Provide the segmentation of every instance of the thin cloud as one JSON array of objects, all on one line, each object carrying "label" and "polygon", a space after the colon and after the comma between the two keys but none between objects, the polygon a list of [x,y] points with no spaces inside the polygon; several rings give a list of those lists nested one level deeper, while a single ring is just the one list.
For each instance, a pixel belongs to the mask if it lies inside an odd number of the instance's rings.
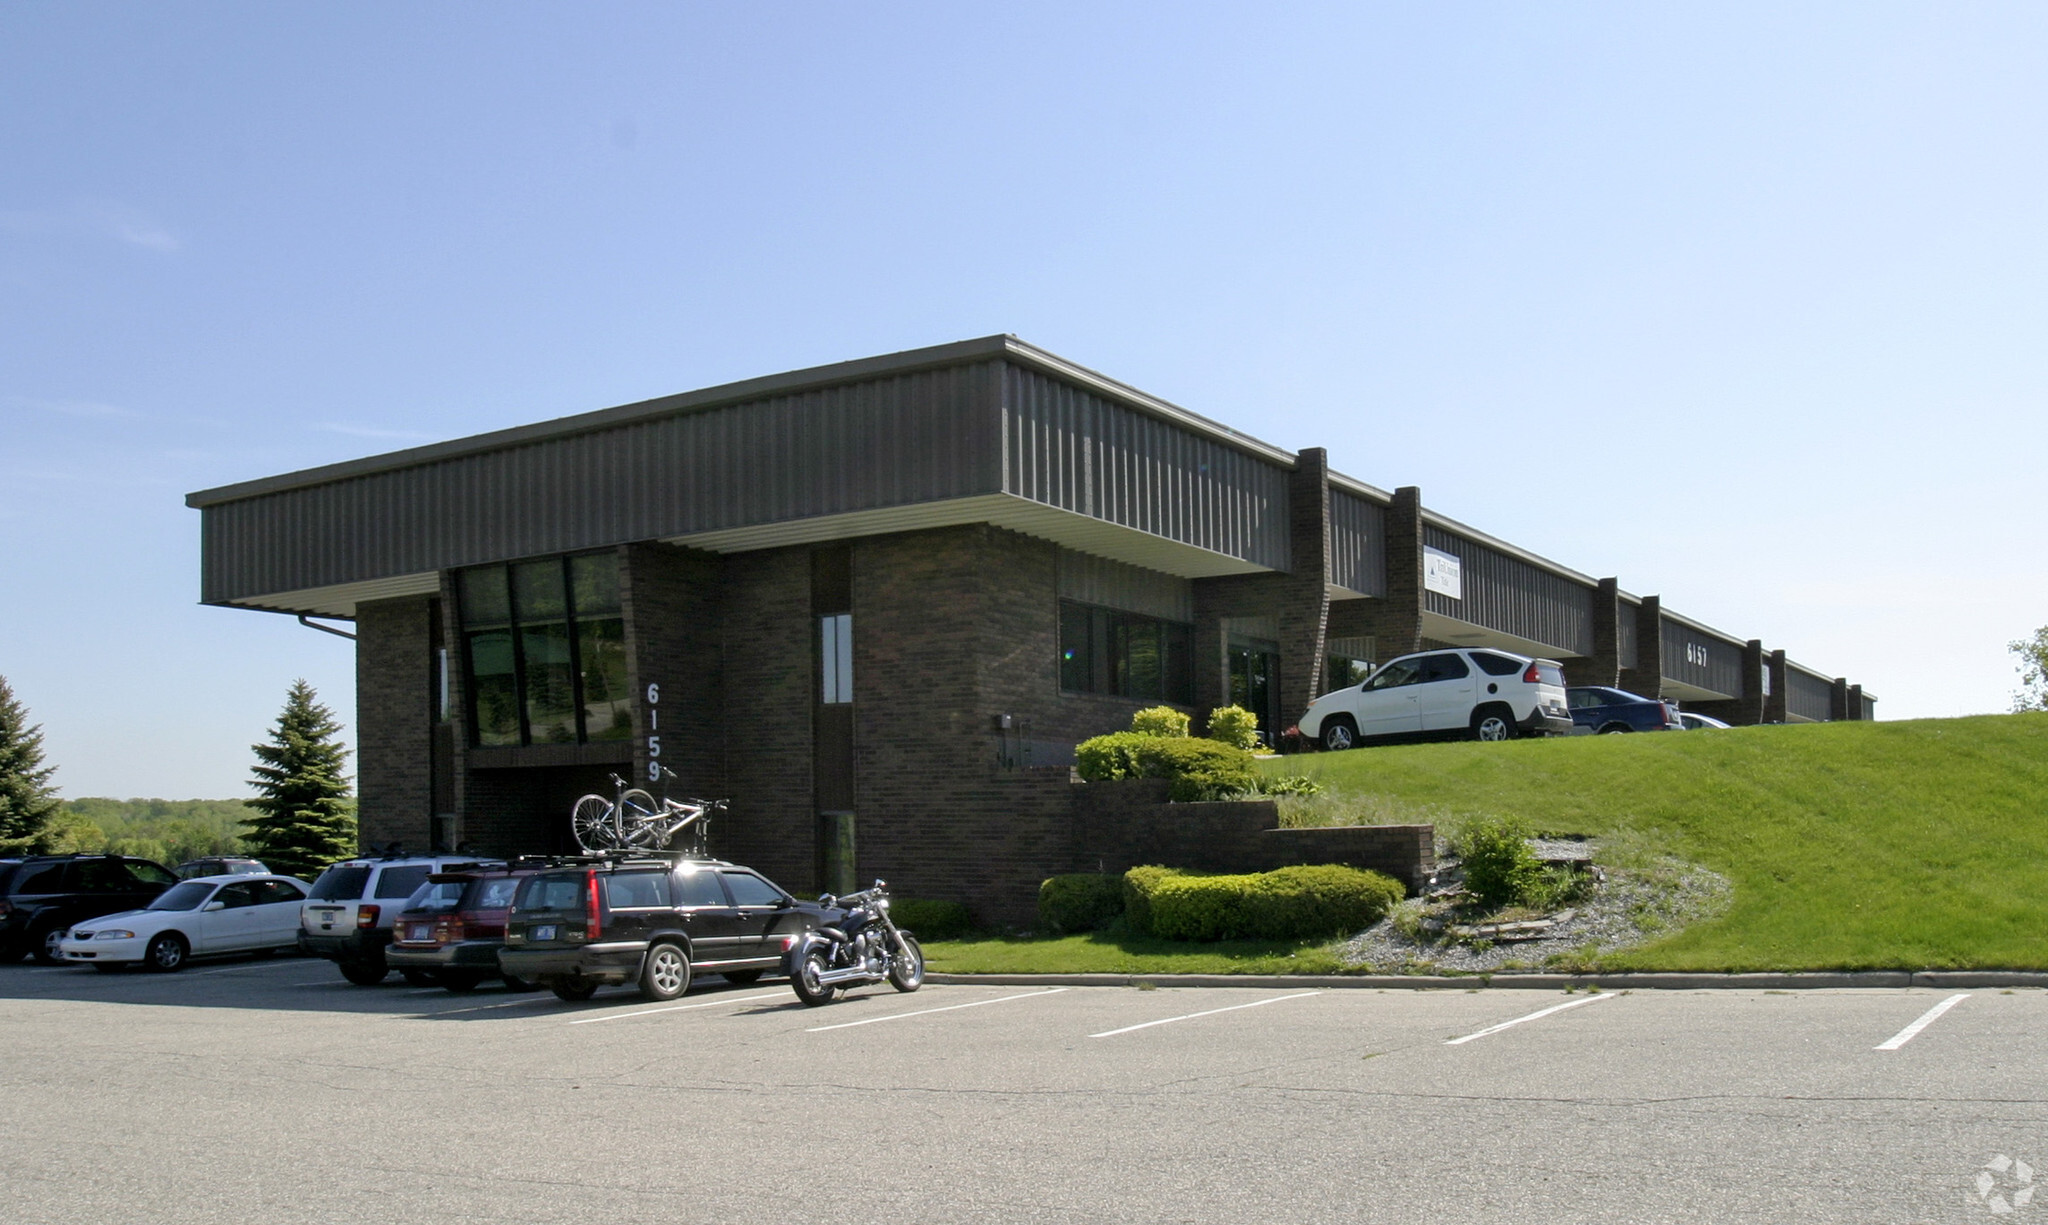
[{"label": "thin cloud", "polygon": [[330,422],[317,425],[312,428],[353,437],[384,441],[423,442],[439,441],[440,435]]},{"label": "thin cloud", "polygon": [[69,235],[109,238],[124,244],[167,253],[181,250],[185,244],[164,225],[142,210],[117,202],[101,200],[81,200],[63,208],[32,210],[0,210],[0,232],[26,237]]}]

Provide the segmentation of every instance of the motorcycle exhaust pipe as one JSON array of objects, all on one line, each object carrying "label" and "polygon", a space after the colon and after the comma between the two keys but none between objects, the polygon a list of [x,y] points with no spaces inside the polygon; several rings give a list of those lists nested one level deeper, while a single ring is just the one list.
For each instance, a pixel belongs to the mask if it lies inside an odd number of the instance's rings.
[{"label": "motorcycle exhaust pipe", "polygon": [[818,976],[818,982],[822,985],[837,985],[850,983],[881,982],[883,977],[872,973],[864,968],[856,967],[846,969],[825,971]]}]

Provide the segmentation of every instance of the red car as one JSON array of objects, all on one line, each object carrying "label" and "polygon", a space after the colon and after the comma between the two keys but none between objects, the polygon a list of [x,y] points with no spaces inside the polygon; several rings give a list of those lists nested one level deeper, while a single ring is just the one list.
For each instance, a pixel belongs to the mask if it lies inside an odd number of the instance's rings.
[{"label": "red car", "polygon": [[385,953],[388,963],[416,985],[440,985],[454,992],[471,991],[487,979],[502,977],[508,988],[531,991],[535,985],[501,972],[497,955],[504,939],[506,917],[520,881],[544,868],[516,866],[435,873],[411,896],[393,926],[393,941]]}]

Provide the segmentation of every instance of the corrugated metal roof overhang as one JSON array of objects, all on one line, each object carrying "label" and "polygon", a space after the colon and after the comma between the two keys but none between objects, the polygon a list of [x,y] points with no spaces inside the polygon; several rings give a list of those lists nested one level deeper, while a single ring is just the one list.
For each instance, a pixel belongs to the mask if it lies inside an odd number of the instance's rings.
[{"label": "corrugated metal roof overhang", "polygon": [[1156,535],[1003,493],[777,522],[667,538],[667,542],[724,554],[931,528],[985,522],[1116,561],[1187,578],[1267,572],[1266,568],[1231,556],[1176,542]]},{"label": "corrugated metal roof overhang", "polygon": [[439,594],[441,577],[435,571],[317,588],[234,598],[226,601],[227,605],[269,611],[348,619],[355,618],[357,604],[386,599]]},{"label": "corrugated metal roof overhang", "polygon": [[1425,610],[1421,616],[1421,629],[1425,637],[1466,647],[1492,647],[1531,657],[1561,660],[1576,657],[1576,653],[1552,644],[1540,642]]}]

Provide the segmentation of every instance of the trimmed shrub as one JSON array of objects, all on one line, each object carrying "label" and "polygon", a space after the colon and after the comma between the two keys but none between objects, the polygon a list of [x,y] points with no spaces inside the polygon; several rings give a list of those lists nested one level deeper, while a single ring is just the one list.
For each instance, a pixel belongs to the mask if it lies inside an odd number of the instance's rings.
[{"label": "trimmed shrub", "polygon": [[1137,711],[1132,717],[1131,731],[1139,735],[1155,737],[1184,738],[1190,735],[1190,717],[1169,706],[1162,705]]},{"label": "trimmed shrub", "polygon": [[1257,733],[1258,723],[1256,715],[1235,704],[1212,710],[1209,715],[1206,738],[1250,751],[1261,746]]},{"label": "trimmed shrub", "polygon": [[964,904],[952,901],[913,899],[891,899],[890,916],[897,925],[912,933],[921,941],[940,941],[954,939],[969,934],[973,928],[970,912]]},{"label": "trimmed shrub", "polygon": [[1472,823],[1458,838],[1458,849],[1464,865],[1464,887],[1484,905],[1499,907],[1527,900],[1545,884],[1540,864],[1527,842],[1530,831],[1521,821],[1512,818],[1490,817]]},{"label": "trimmed shrub", "polygon": [[1144,777],[1139,760],[1139,750],[1156,738],[1133,732],[1120,732],[1098,736],[1082,742],[1076,746],[1076,768],[1081,777],[1088,781],[1113,781],[1122,779]]},{"label": "trimmed shrub", "polygon": [[1258,788],[1260,793],[1271,796],[1298,796],[1307,797],[1323,794],[1323,786],[1303,774],[1274,777],[1261,776]]},{"label": "trimmed shrub", "polygon": [[1076,873],[1053,876],[1042,882],[1037,900],[1040,926],[1059,934],[1070,934],[1101,929],[1124,912],[1124,879],[1114,874]]},{"label": "trimmed shrub", "polygon": [[1358,931],[1373,924],[1406,895],[1401,884],[1381,874],[1338,865],[1288,867],[1263,874],[1171,877],[1158,881],[1150,891],[1150,923],[1153,934],[1169,939],[1205,941],[1232,939],[1307,939]]},{"label": "trimmed shrub", "polygon": [[1144,776],[1171,779],[1170,799],[1179,803],[1218,800],[1255,789],[1259,781],[1250,752],[1206,739],[1155,739],[1139,749],[1139,762]]},{"label": "trimmed shrub", "polygon": [[1259,781],[1251,755],[1244,750],[1206,739],[1154,736],[1130,732],[1095,737],[1076,746],[1077,770],[1086,781],[1111,781],[1129,778],[1161,778],[1171,780],[1170,799],[1183,802],[1221,799],[1232,794],[1256,789]]},{"label": "trimmed shrub", "polygon": [[1142,865],[1129,869],[1122,876],[1123,908],[1127,926],[1133,931],[1143,934],[1152,934],[1151,901],[1153,893],[1163,881],[1180,877],[1180,870],[1154,865]]}]

